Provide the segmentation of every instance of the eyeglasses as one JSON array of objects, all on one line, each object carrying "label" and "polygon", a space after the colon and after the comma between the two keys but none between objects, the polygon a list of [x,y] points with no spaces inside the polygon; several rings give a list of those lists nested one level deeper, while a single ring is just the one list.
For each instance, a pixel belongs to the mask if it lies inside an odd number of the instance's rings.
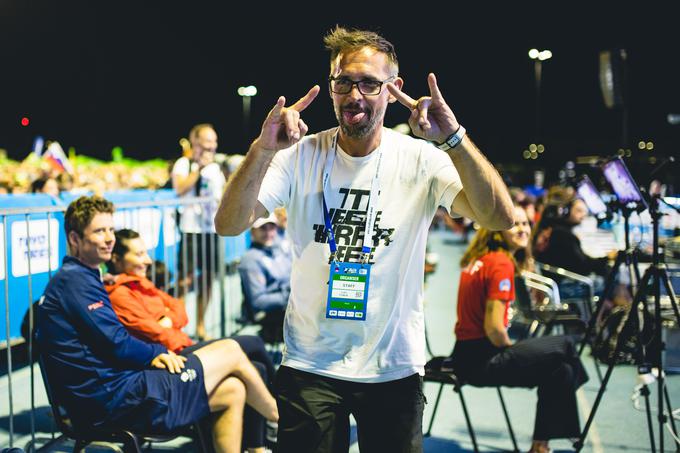
[{"label": "eyeglasses", "polygon": [[380,94],[383,84],[390,81],[397,76],[392,76],[383,81],[367,79],[356,81],[354,81],[346,77],[340,77],[336,78],[332,76],[328,78],[330,91],[337,94],[346,94],[350,93],[355,85],[356,85],[359,91],[362,95],[373,96]]}]

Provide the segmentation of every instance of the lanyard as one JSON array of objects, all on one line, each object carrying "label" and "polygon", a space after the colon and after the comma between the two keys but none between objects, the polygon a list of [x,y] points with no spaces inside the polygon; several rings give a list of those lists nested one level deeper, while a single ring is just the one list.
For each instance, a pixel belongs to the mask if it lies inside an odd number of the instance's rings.
[{"label": "lanyard", "polygon": [[[366,222],[364,232],[362,251],[362,262],[366,262],[373,245],[374,223],[375,224],[377,200],[379,196],[379,175],[382,159],[382,143],[377,150],[378,154],[375,174],[372,179],[370,192],[366,215]],[[322,196],[324,219],[329,245],[331,252],[331,260],[335,261],[337,246],[332,228],[330,216],[326,202],[326,191],[330,182],[330,177],[337,151],[338,132],[336,132],[333,137],[331,146],[327,155],[322,182]]]}]

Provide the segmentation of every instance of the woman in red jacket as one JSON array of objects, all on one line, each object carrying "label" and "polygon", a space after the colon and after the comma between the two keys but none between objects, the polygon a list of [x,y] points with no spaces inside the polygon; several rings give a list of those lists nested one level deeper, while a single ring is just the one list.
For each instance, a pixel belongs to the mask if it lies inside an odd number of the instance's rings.
[{"label": "woman in red jacket", "polygon": [[[146,246],[138,233],[127,228],[115,232],[116,240],[112,253],[111,261],[107,264],[110,272],[116,275],[114,283],[106,286],[112,306],[118,317],[132,335],[147,342],[160,343],[177,354],[187,355],[207,345],[210,341],[196,343],[181,329],[189,323],[184,303],[159,289],[146,277],[146,271],[151,262]],[[261,338],[250,335],[232,337],[241,347],[260,374],[264,382],[271,388],[271,380],[274,375],[274,367]],[[244,414],[244,434],[243,445],[252,453],[264,451],[265,420],[247,405]]]},{"label": "woman in red jacket", "polygon": [[575,392],[588,378],[578,357],[572,340],[563,336],[540,337],[513,343],[507,333],[509,303],[515,298],[514,289],[515,274],[529,268],[532,261],[529,245],[530,227],[525,211],[520,207],[515,207],[515,224],[509,231],[495,232],[480,228],[461,260],[462,270],[459,287],[457,309],[456,342],[451,358],[457,375],[465,381],[478,386],[538,387],[538,399],[533,440],[530,452],[549,452],[548,441],[555,438],[576,438],[580,432]]}]

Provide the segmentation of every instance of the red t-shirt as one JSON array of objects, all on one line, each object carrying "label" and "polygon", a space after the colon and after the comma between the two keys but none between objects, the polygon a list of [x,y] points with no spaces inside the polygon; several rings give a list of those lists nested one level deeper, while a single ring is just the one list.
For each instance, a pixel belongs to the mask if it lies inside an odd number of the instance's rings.
[{"label": "red t-shirt", "polygon": [[484,318],[487,300],[500,300],[506,302],[504,321],[506,328],[508,323],[508,308],[511,301],[515,299],[514,278],[514,264],[508,255],[503,252],[490,252],[465,267],[462,271],[458,291],[457,314],[457,320],[455,328],[455,333],[457,340],[469,340],[482,338],[486,336],[484,329]]}]

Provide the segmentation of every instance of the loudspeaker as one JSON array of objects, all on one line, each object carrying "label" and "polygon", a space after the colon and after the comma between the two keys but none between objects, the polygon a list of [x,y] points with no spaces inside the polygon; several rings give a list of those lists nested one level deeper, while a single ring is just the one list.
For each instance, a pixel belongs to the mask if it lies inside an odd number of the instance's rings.
[{"label": "loudspeaker", "polygon": [[601,51],[599,55],[599,80],[604,102],[607,108],[611,109],[625,106],[625,101],[624,96],[626,63],[627,55],[625,49],[615,49],[611,50]]}]

